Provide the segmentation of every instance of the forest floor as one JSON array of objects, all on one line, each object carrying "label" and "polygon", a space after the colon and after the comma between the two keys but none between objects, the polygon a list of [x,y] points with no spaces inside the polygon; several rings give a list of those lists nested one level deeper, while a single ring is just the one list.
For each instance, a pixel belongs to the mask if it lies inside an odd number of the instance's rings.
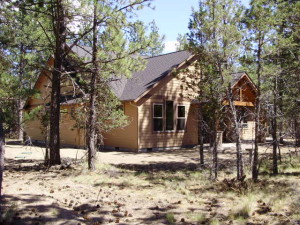
[{"label": "forest floor", "polygon": [[[197,149],[144,153],[112,152],[99,152],[96,172],[89,172],[85,161],[86,151],[75,149],[62,149],[63,166],[59,166],[48,168],[44,167],[42,163],[44,149],[40,147],[26,147],[19,145],[11,145],[6,145],[6,156],[3,188],[4,200],[0,224],[68,224],[73,225],[82,224],[180,224],[184,225],[199,224],[300,224],[300,152],[294,148],[281,146],[282,156],[282,161],[279,166],[280,174],[276,177],[271,175],[271,147],[267,144],[260,146],[260,180],[256,183],[251,182],[249,172],[249,157],[245,151],[245,163],[247,175],[244,181],[235,181],[235,159],[234,144],[224,144],[224,150],[219,153],[219,176],[218,181],[212,183],[209,179],[210,174],[209,169],[200,170],[198,166],[199,160]],[[209,160],[210,155],[206,149],[205,157]],[[242,148],[249,148],[248,144]]]}]

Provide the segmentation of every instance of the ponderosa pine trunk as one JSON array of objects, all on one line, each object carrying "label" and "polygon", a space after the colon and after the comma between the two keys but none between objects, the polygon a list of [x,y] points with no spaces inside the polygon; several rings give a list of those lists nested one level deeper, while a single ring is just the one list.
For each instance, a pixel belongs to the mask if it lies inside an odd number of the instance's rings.
[{"label": "ponderosa pine trunk", "polygon": [[198,109],[198,139],[199,147],[200,163],[200,167],[203,168],[204,166],[204,150],[203,133],[204,129],[203,128],[203,117],[202,106],[200,102]]},{"label": "ponderosa pine trunk", "polygon": [[[24,102],[22,98],[22,96],[20,96],[17,102],[18,104],[18,139],[22,141],[22,143],[24,138],[23,123],[23,110]],[[25,64],[25,57],[24,59],[25,51],[24,45],[22,42],[20,45],[20,53],[19,72],[19,81],[20,89],[24,88],[23,87],[24,70]]]},{"label": "ponderosa pine trunk", "polygon": [[232,117],[234,124],[234,128],[236,147],[236,157],[237,175],[237,179],[240,180],[244,175],[243,161],[241,143],[241,137],[240,133],[239,124],[237,116],[237,111],[233,101],[233,96],[230,84],[227,91],[227,94],[229,103],[232,113]]},{"label": "ponderosa pine trunk", "polygon": [[278,147],[277,130],[277,76],[274,82],[274,87],[275,91],[273,105],[273,116],[271,120],[272,130],[272,140],[273,152],[272,156],[273,160],[273,174],[276,175],[278,174],[278,160],[277,151]]},{"label": "ponderosa pine trunk", "polygon": [[4,165],[5,147],[5,135],[3,126],[4,122],[4,119],[2,114],[2,110],[0,108],[0,203],[2,203],[2,185],[3,179]]},{"label": "ponderosa pine trunk", "polygon": [[298,120],[297,116],[294,120],[295,140],[295,146],[298,147],[300,146],[300,129],[299,122],[296,120]]},{"label": "ponderosa pine trunk", "polygon": [[211,179],[214,181],[216,181],[218,176],[218,133],[217,135],[218,129],[218,120],[217,116],[214,116],[214,124],[212,138],[213,145],[212,154],[212,160],[211,175]]},{"label": "ponderosa pine trunk", "polygon": [[21,99],[19,99],[18,102],[18,139],[21,140],[22,144],[24,141],[24,137],[23,120],[23,111],[24,101]]},{"label": "ponderosa pine trunk", "polygon": [[88,125],[87,141],[88,155],[88,166],[89,170],[95,170],[96,166],[96,152],[97,154],[96,147],[96,105],[95,107],[96,99],[97,78],[99,74],[98,55],[97,57],[98,52],[98,48],[97,43],[98,45],[97,30],[97,1],[95,1],[94,4],[94,9],[93,30],[93,47],[92,54],[93,70],[91,75],[90,90],[89,114]]},{"label": "ponderosa pine trunk", "polygon": [[49,142],[50,154],[50,159],[49,161],[50,165],[54,165],[61,164],[60,153],[60,101],[61,81],[61,77],[64,70],[65,53],[66,41],[66,22],[65,9],[64,4],[62,0],[55,0],[55,22],[54,20],[55,27],[54,27],[56,42],[55,46],[54,61],[54,66],[52,74],[51,104],[50,105],[50,138]]},{"label": "ponderosa pine trunk", "polygon": [[[278,162],[277,151],[278,147],[277,132],[277,121],[276,117],[273,117],[272,120],[271,125],[272,123],[272,137],[273,141],[272,139],[273,153],[272,157],[273,159],[273,173],[274,175],[278,174]],[[274,107],[276,107],[275,104]]]},{"label": "ponderosa pine trunk", "polygon": [[257,78],[257,95],[255,101],[255,133],[254,148],[252,156],[253,156],[252,163],[252,179],[255,183],[258,179],[258,145],[260,138],[261,133],[260,128],[260,94],[261,74],[261,55],[263,42],[262,38],[262,34],[260,30],[259,35],[258,40],[259,38],[257,53],[257,68],[256,72]]}]

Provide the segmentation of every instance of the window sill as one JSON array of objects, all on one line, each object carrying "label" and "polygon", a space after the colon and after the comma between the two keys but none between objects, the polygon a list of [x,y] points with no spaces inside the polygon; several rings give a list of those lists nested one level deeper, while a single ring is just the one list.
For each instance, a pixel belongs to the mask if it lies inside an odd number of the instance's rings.
[{"label": "window sill", "polygon": [[172,131],[154,131],[151,133],[156,134],[161,134],[176,133],[184,133],[187,131],[185,130],[174,130]]}]

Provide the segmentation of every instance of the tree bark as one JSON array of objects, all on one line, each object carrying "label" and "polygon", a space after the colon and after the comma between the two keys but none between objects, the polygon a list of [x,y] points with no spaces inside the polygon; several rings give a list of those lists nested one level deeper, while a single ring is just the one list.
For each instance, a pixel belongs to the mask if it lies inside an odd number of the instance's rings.
[{"label": "tree bark", "polygon": [[198,139],[199,147],[200,163],[200,167],[203,168],[204,166],[204,150],[203,133],[203,123],[202,106],[200,102],[198,109]]},{"label": "tree bark", "polygon": [[241,143],[241,137],[240,133],[239,124],[237,116],[237,111],[233,101],[233,96],[230,84],[227,90],[227,94],[229,103],[231,109],[234,125],[235,138],[236,146],[236,157],[237,175],[237,179],[240,180],[244,175],[243,161]]},{"label": "tree bark", "polygon": [[5,147],[5,135],[3,126],[4,120],[2,113],[2,111],[0,108],[0,203],[2,203],[2,185],[3,179],[4,165]]},{"label": "tree bark", "polygon": [[[22,141],[23,142],[24,137],[23,126],[22,121],[23,123],[23,111],[24,101],[22,100],[22,96],[20,96],[18,100],[18,139]],[[23,87],[24,70],[25,64],[24,59],[25,51],[23,43],[21,43],[20,46],[20,54],[19,71],[19,81],[20,89],[24,88]]]},{"label": "tree bark", "polygon": [[300,128],[299,124],[297,120],[297,116],[295,119],[294,125],[295,131],[295,146],[298,147],[300,146]]},{"label": "tree bark", "polygon": [[23,120],[23,113],[24,101],[21,99],[19,99],[18,102],[18,139],[22,141],[23,143],[24,141],[24,137]]},{"label": "tree bark", "polygon": [[258,179],[258,145],[260,138],[261,133],[260,132],[260,95],[261,75],[261,61],[262,43],[262,41],[263,43],[261,31],[259,31],[259,40],[257,52],[257,68],[256,72],[257,78],[257,95],[255,101],[255,134],[254,147],[252,165],[252,179],[255,183]]},{"label": "tree bark", "polygon": [[[277,120],[276,118],[272,118],[272,135],[273,155],[272,154],[273,161],[273,174],[276,175],[278,174],[278,163],[277,150],[278,146],[277,133]],[[276,107],[275,104],[274,107]]]},{"label": "tree bark", "polygon": [[93,30],[93,57],[92,55],[93,69],[91,78],[90,89],[90,96],[89,109],[88,130],[87,137],[88,159],[88,166],[89,170],[93,170],[92,171],[96,169],[96,152],[97,154],[95,143],[96,145],[96,105],[95,107],[96,99],[97,78],[99,74],[98,55],[97,57],[98,50],[97,43],[98,45],[97,30],[97,3],[95,0],[94,5],[94,9]]},{"label": "tree bark", "polygon": [[277,96],[277,76],[274,82],[274,92],[273,111],[273,116],[271,121],[272,127],[272,134],[273,156],[272,154],[273,162],[273,174],[276,175],[278,174],[278,160],[277,151],[278,147],[277,132],[277,105],[278,101]]},{"label": "tree bark", "polygon": [[52,75],[52,89],[51,94],[50,117],[50,138],[49,142],[50,154],[50,159],[49,161],[50,165],[56,165],[61,163],[60,154],[60,101],[61,77],[64,70],[65,53],[66,35],[66,25],[65,18],[66,20],[64,4],[62,0],[56,0],[55,11],[55,22],[54,20],[55,28],[54,26],[56,42],[54,57],[54,67]]},{"label": "tree bark", "polygon": [[217,133],[218,129],[218,117],[217,119],[215,115],[214,117],[214,127],[212,137],[213,141],[212,158],[212,168],[211,179],[214,181],[216,181],[218,176],[218,137]]}]

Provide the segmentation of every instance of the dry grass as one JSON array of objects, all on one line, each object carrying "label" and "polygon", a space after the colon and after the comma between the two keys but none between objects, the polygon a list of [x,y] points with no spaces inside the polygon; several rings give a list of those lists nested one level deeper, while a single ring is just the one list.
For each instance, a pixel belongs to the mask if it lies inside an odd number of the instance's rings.
[{"label": "dry grass", "polygon": [[[299,196],[300,190],[299,174],[300,170],[300,156],[290,158],[287,154],[280,165],[280,173],[277,177],[271,176],[270,162],[263,162],[261,167],[264,171],[258,183],[253,183],[249,178],[249,173],[243,182],[232,181],[229,186],[225,181],[234,178],[235,174],[234,167],[225,168],[220,171],[219,181],[215,182],[209,181],[209,170],[199,170],[195,167],[175,167],[170,170],[164,164],[162,169],[155,167],[135,166],[137,167],[113,165],[102,163],[97,165],[97,170],[91,173],[87,170],[85,161],[78,165],[73,169],[60,171],[25,171],[9,172],[5,178],[7,183],[6,190],[12,189],[11,193],[16,197],[20,194],[36,194],[51,202],[51,206],[48,211],[49,217],[63,217],[66,209],[75,223],[71,224],[95,224],[101,216],[101,224],[183,224],[187,225],[196,224],[245,224],[249,223],[260,224],[296,224],[300,219],[300,199],[294,196]],[[20,200],[21,204],[14,211],[29,206]],[[61,220],[50,224],[63,224]],[[60,207],[54,209],[53,201]],[[34,202],[30,207],[34,207],[38,204]],[[26,214],[22,215],[22,219],[26,218]],[[23,179],[16,179],[19,175]],[[24,190],[17,191],[20,187]]]}]

